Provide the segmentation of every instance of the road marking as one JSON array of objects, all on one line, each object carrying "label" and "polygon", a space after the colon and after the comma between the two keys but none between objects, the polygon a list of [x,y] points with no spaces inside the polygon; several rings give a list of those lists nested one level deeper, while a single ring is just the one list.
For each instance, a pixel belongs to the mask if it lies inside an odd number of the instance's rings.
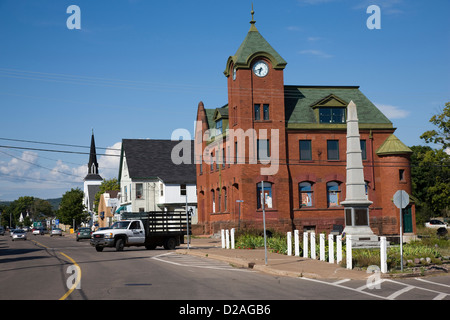
[{"label": "road marking", "polygon": [[415,280],[416,280],[428,283],[435,285],[438,285],[450,288],[450,285],[448,285],[444,284],[431,281],[419,278],[415,278]]},{"label": "road marking", "polygon": [[402,289],[395,292],[387,297],[387,299],[394,300],[394,299],[402,294],[407,292],[415,288],[414,286],[406,286],[406,287]]},{"label": "road marking", "polygon": [[335,285],[347,282],[351,280],[352,279],[341,279],[343,280],[339,280],[332,283],[335,284],[337,284]]},{"label": "road marking", "polygon": [[[80,266],[76,263],[76,261],[69,256],[62,252],[60,252],[58,253],[62,255],[72,262],[73,265],[76,266],[77,270],[78,270],[76,279],[73,285],[72,286],[59,300],[65,300],[75,289],[80,284],[81,280],[81,270]],[[41,246],[47,249],[51,249],[50,248],[41,243],[38,242],[34,240],[30,240],[36,244],[36,245]]]},{"label": "road marking", "polygon": [[[179,266],[188,267],[221,270],[237,271],[250,272],[254,272],[249,270],[244,269],[240,269],[234,268],[228,265],[218,266],[213,266],[211,262],[207,264],[199,259],[203,259],[201,258],[193,259],[190,257],[174,256],[173,257],[174,253],[167,253],[152,257],[151,259]],[[172,261],[164,259],[161,259],[165,256],[167,256],[170,258],[177,258],[179,262]],[[189,264],[189,262],[193,262],[195,264]]]},{"label": "road marking", "polygon": [[356,289],[338,284],[334,283],[331,283],[324,281],[309,278],[301,277],[302,278],[298,278],[298,279],[310,281],[328,285],[333,286],[340,288],[345,289],[356,292],[365,294],[371,296],[381,299],[388,299],[388,298],[368,292]]},{"label": "road marking", "polygon": [[[402,285],[407,287],[407,288],[400,290],[399,294],[396,293],[392,294],[397,296],[403,293],[412,289],[417,289],[439,294],[432,300],[441,300],[446,296],[449,294],[438,291],[422,287],[410,285],[395,281],[388,279],[384,280],[387,281],[397,284]],[[448,285],[442,284],[437,283],[417,278],[415,278],[415,280],[419,280],[424,282],[431,283],[436,285],[440,285],[448,287]],[[400,292],[403,291],[405,292]]]}]

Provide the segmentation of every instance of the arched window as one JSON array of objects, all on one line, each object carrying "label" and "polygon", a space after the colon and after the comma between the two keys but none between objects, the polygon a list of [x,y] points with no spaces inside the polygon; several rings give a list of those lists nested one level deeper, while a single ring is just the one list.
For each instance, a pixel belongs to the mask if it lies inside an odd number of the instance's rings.
[{"label": "arched window", "polygon": [[222,212],[221,209],[221,193],[219,188],[216,190],[218,199],[217,198],[218,210],[217,212]]},{"label": "arched window", "polygon": [[332,181],[327,183],[327,197],[328,207],[335,207],[340,206],[340,185],[337,181]]},{"label": "arched window", "polygon": [[262,200],[261,195],[262,191],[264,193],[265,207],[269,209],[274,207],[273,206],[272,189],[273,184],[270,182],[264,181],[263,183],[261,182],[257,184],[257,209],[261,209],[262,207]]},{"label": "arched window", "polygon": [[223,189],[223,200],[224,206],[223,204],[224,212],[228,211],[227,210],[227,190],[225,186]]},{"label": "arched window", "polygon": [[215,193],[214,189],[211,190],[212,206],[212,212],[215,213]]},{"label": "arched window", "polygon": [[313,196],[312,183],[307,181],[299,183],[299,189],[300,207],[309,207],[313,206]]}]

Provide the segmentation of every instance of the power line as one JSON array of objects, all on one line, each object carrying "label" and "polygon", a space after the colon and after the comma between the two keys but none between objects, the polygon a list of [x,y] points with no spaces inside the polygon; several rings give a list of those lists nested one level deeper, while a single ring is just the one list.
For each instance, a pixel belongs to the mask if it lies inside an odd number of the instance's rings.
[{"label": "power line", "polygon": [[[85,146],[68,144],[56,143],[51,142],[47,142],[28,140],[24,140],[18,139],[6,138],[0,137],[0,140],[12,141],[17,142],[31,143],[38,144],[52,145],[59,146],[74,147],[81,148],[85,148],[89,149],[90,148],[89,146]],[[96,149],[113,150],[120,151],[120,149],[111,148],[97,147],[96,148]]]}]

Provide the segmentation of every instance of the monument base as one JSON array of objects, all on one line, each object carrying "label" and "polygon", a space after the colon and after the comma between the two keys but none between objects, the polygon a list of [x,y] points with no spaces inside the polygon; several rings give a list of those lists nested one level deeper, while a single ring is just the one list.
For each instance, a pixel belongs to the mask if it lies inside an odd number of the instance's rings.
[{"label": "monument base", "polygon": [[346,236],[351,235],[352,241],[352,247],[379,247],[380,244],[379,237],[375,235],[369,226],[346,226],[343,231]]}]

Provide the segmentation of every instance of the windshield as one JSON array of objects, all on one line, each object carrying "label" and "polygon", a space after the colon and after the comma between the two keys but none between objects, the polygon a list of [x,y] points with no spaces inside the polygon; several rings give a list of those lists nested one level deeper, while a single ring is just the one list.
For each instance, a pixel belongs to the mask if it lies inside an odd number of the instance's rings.
[{"label": "windshield", "polygon": [[111,227],[111,229],[127,229],[130,223],[130,221],[117,221],[119,222],[115,222]]}]

